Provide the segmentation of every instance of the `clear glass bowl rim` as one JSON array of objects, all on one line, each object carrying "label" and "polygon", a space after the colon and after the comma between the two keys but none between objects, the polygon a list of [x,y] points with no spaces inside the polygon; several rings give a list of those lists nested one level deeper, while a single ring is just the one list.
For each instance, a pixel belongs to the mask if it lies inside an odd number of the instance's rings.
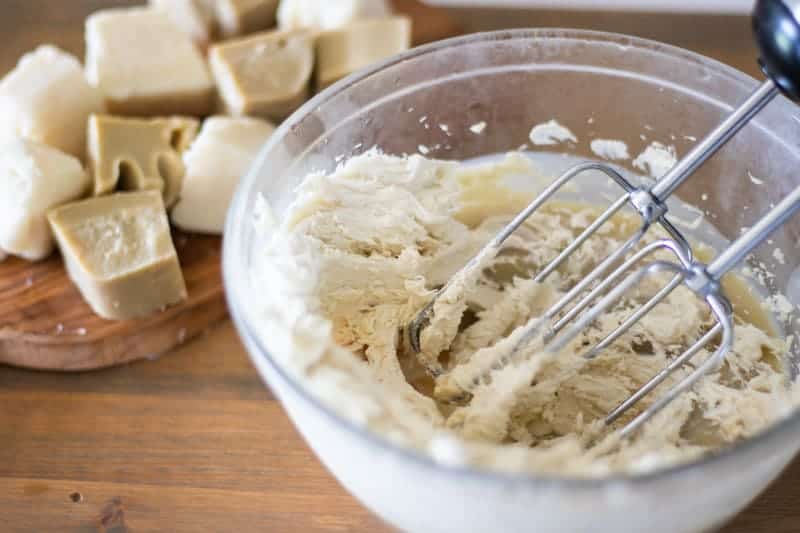
[{"label": "clear glass bowl rim", "polygon": [[645,473],[617,474],[595,478],[587,478],[503,472],[464,466],[444,465],[427,456],[388,441],[379,435],[340,416],[311,393],[275,361],[263,344],[254,325],[249,322],[239,300],[247,296],[245,258],[242,220],[247,220],[246,205],[257,180],[266,155],[290,133],[293,127],[316,108],[352,86],[397,63],[467,44],[496,41],[566,39],[585,42],[614,43],[624,46],[659,53],[706,67],[716,75],[726,77],[754,90],[758,83],[754,78],[719,61],[679,47],[651,40],[618,33],[562,28],[533,28],[477,33],[443,40],[414,48],[352,75],[334,84],[308,101],[278,127],[262,149],[254,165],[237,187],[226,221],[223,243],[223,282],[233,323],[249,348],[256,347],[258,354],[248,349],[249,356],[262,358],[301,399],[336,425],[383,452],[445,475],[474,479],[503,486],[526,485],[531,487],[594,490],[618,483],[641,485],[655,483],[696,470],[735,461],[736,456],[772,441],[787,439],[800,425],[800,409],[756,435],[732,446],[690,462]]}]

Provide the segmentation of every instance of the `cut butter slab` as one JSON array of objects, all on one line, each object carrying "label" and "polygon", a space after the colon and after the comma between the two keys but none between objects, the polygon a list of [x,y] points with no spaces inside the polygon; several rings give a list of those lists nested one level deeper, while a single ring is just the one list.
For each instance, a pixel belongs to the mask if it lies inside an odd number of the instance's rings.
[{"label": "cut butter slab", "polygon": [[185,170],[181,157],[196,136],[200,123],[193,118],[176,117],[153,119],[141,119],[125,118],[103,115],[93,115],[89,120],[88,144],[89,160],[94,178],[93,194],[97,196],[110,193],[118,188],[125,191],[156,190],[163,193],[165,206],[170,207],[176,201],[180,192]]},{"label": "cut butter slab", "polygon": [[254,118],[212,117],[205,121],[197,139],[184,155],[186,173],[180,198],[171,212],[171,220],[177,227],[189,231],[215,234],[222,233],[229,204],[238,181],[248,170],[264,143],[275,129],[270,123]]},{"label": "cut butter slab", "polygon": [[340,28],[358,19],[384,17],[392,13],[387,0],[282,0],[279,7],[277,17],[279,27],[284,30],[299,29],[325,30]]},{"label": "cut butter slab", "polygon": [[316,82],[317,88],[321,89],[360,69],[404,51],[411,46],[411,21],[407,17],[397,16],[378,19],[372,19],[356,21],[342,28],[323,32],[318,35],[316,43],[316,55],[317,59]]},{"label": "cut butter slab", "polygon": [[0,145],[0,247],[4,252],[34,261],[47,257],[53,250],[53,237],[46,219],[46,212],[51,208],[81,197],[88,191],[90,180],[78,159],[50,147],[27,140],[17,140]]},{"label": "cut butter slab", "polygon": [[189,37],[176,26],[164,12],[151,8],[123,8],[98,11],[86,20],[86,70],[89,81],[104,93],[108,110],[115,114],[152,116],[173,114],[192,115],[206,115],[213,107],[213,85],[204,59]]},{"label": "cut butter slab", "polygon": [[187,292],[176,252],[171,238],[169,226],[161,195],[154,190],[97,197],[65,205],[48,212],[48,218],[61,250],[68,273],[87,302],[98,315],[106,319],[120,320],[144,317],[185,299]]},{"label": "cut butter slab", "polygon": [[104,108],[104,100],[101,92],[90,86],[85,77],[82,65],[75,57],[51,45],[44,45],[22,57],[16,67],[0,81],[0,143],[13,141],[18,138],[24,138],[45,144],[82,159],[85,155],[85,131],[87,118],[91,113],[102,112]]},{"label": "cut butter slab", "polygon": [[217,22],[221,36],[227,38],[269,29],[275,24],[278,5],[278,0],[216,0],[215,5]]},{"label": "cut butter slab", "polygon": [[311,33],[304,31],[281,32],[273,31],[227,42],[211,47],[209,57],[212,72],[216,80],[220,96],[228,113],[235,115],[252,115],[278,121],[284,119],[305,101],[309,94],[309,83],[314,66],[313,39]]}]

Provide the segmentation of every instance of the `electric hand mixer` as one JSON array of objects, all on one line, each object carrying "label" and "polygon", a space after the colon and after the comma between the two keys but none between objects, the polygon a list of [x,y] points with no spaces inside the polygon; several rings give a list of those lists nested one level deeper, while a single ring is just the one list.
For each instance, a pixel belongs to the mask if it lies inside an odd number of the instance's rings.
[{"label": "electric hand mixer", "polygon": [[[495,369],[509,363],[518,351],[535,337],[542,336],[546,350],[557,351],[594,322],[596,318],[647,277],[663,273],[673,274],[670,281],[585,354],[589,358],[595,357],[628,330],[680,285],[685,285],[706,302],[716,323],[693,344],[604,418],[608,426],[712,342],[719,339],[716,349],[697,367],[619,430],[622,437],[628,436],[677,397],[690,389],[704,374],[719,366],[733,345],[732,309],[719,280],[800,209],[800,186],[709,264],[697,261],[686,238],[668,221],[666,201],[675,190],[780,92],[794,100],[800,99],[800,0],[758,0],[753,15],[754,32],[761,52],[760,64],[768,78],[746,100],[651,187],[637,187],[611,166],[594,162],[579,164],[566,171],[540,194],[440,289],[407,327],[409,344],[418,355],[422,350],[422,334],[434,315],[436,301],[457,289],[455,280],[463,280],[482,268],[485,260],[496,256],[506,239],[563,187],[578,175],[591,170],[603,172],[624,190],[624,194],[599,216],[534,277],[539,282],[545,280],[604,225],[626,206],[631,206],[641,217],[641,226],[618,249],[603,259],[537,320],[528,325],[514,348],[493,365]],[[636,249],[645,235],[656,223],[670,236]],[[435,361],[423,361],[434,378],[441,376],[445,370]],[[649,260],[658,251],[667,251],[675,260]],[[474,385],[478,385],[481,377],[475,377]]]}]

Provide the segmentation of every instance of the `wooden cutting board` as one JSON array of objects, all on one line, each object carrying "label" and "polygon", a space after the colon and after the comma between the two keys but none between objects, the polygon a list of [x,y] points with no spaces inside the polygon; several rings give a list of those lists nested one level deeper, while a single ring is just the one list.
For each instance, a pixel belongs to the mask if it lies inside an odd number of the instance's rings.
[{"label": "wooden cutting board", "polygon": [[188,235],[176,232],[174,238],[188,290],[188,300],[145,319],[122,321],[109,321],[96,316],[70,280],[57,253],[44,262],[31,263],[12,257],[0,264],[0,363],[41,370],[84,370],[102,368],[137,359],[157,357],[198,334],[225,317],[227,313],[221,281],[221,241],[219,237]]},{"label": "wooden cutting board", "polygon": [[[187,284],[188,300],[146,319],[126,321],[109,321],[96,316],[70,281],[57,254],[44,262],[30,263],[12,257],[0,264],[0,363],[34,369],[70,371],[97,369],[143,358],[156,358],[197,335],[227,316],[221,278],[221,239],[217,237],[189,235],[176,233],[174,239]],[[420,44],[456,35],[460,30],[446,12],[426,6],[414,0],[395,0],[395,9],[411,17],[414,29],[414,43]],[[79,37],[83,27],[77,24],[63,29],[65,35]]]}]

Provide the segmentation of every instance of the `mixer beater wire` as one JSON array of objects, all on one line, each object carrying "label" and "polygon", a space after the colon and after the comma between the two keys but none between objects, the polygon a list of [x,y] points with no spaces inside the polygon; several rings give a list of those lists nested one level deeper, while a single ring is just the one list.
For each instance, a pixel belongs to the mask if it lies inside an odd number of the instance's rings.
[{"label": "mixer beater wire", "polygon": [[[769,77],[719,125],[697,144],[660,179],[650,187],[635,186],[612,166],[597,162],[587,162],[571,167],[547,187],[449,280],[417,314],[406,328],[408,343],[416,354],[424,352],[424,332],[434,319],[437,301],[464,298],[459,292],[465,280],[470,279],[498,254],[505,241],[537,211],[579,174],[597,170],[609,177],[624,193],[594,220],[533,277],[536,282],[543,282],[577,250],[625,207],[632,207],[641,219],[637,230],[618,248],[603,259],[540,317],[526,325],[512,349],[492,365],[493,370],[508,364],[535,338],[541,338],[546,351],[558,352],[622,299],[626,293],[653,276],[671,274],[671,280],[584,354],[585,358],[594,358],[629,330],[678,287],[685,286],[706,303],[715,322],[699,339],[606,416],[605,423],[611,425],[643,398],[717,339],[718,343],[711,354],[691,372],[666,391],[620,429],[620,437],[629,436],[673,400],[690,389],[702,376],[718,367],[733,345],[733,326],[732,308],[720,284],[720,279],[796,212],[800,209],[800,186],[709,264],[695,260],[688,240],[668,219],[666,201],[685,180],[723,146],[780,92],[796,99],[800,82],[800,69],[787,74],[793,60],[787,62],[781,54],[800,56],[800,23],[791,17],[796,32],[788,36],[779,32],[788,28],[764,17],[787,16],[792,11],[767,9],[780,0],[759,0],[754,17],[756,33],[762,51],[762,64]],[[666,238],[642,245],[643,239],[654,224],[665,230]],[[419,357],[434,378],[447,374],[438,361]],[[658,259],[657,253],[672,255],[672,260]],[[780,46],[781,39],[790,46]],[[476,386],[482,379],[473,380]]]}]

